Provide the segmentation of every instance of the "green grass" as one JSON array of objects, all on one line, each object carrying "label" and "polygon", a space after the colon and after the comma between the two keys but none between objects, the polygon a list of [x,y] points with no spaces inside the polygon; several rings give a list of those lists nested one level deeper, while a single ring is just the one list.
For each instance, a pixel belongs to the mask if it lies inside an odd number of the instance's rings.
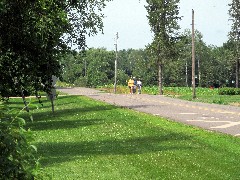
[{"label": "green grass", "polygon": [[[66,180],[81,179],[105,179],[116,179],[120,180],[137,179],[167,179],[171,180],[178,179],[227,179],[239,179],[240,175],[240,139],[238,138],[206,131],[157,117],[134,111],[117,107],[100,102],[94,101],[82,96],[60,96],[55,102],[56,113],[51,114],[51,106],[49,102],[43,101],[44,106],[33,110],[34,122],[28,122],[28,126],[35,134],[35,144],[38,149],[38,154],[41,158],[41,162],[44,174],[44,179],[62,179]],[[10,99],[10,105],[15,108],[22,106],[21,99]],[[32,98],[32,104],[38,104]]]},{"label": "green grass", "polygon": [[[240,104],[240,95],[220,95],[218,94],[218,90],[217,88],[213,89],[207,88],[196,88],[196,97],[194,100],[192,97],[192,88],[180,87],[181,88],[177,87],[173,88],[167,87],[166,90],[167,92],[176,92],[177,89],[178,91],[176,94],[172,95],[172,97],[174,97],[186,100],[198,102],[211,103],[217,104],[234,105],[239,106]],[[165,93],[170,96],[171,96],[171,94],[172,93]]]}]

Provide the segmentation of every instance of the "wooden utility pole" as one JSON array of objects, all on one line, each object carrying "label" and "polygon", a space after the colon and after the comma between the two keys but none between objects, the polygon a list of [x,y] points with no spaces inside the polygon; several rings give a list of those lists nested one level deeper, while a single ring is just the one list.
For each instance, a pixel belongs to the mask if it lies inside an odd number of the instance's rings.
[{"label": "wooden utility pole", "polygon": [[187,60],[186,58],[185,71],[185,77],[186,87],[188,87],[188,65]]},{"label": "wooden utility pole", "polygon": [[[237,57],[237,59],[236,59],[236,88],[239,88],[239,58]],[[238,56],[238,55],[237,55]]]},{"label": "wooden utility pole", "polygon": [[194,11],[192,8],[192,87],[193,99],[196,98],[196,93],[195,78],[195,36],[194,21]]},{"label": "wooden utility pole", "polygon": [[237,29],[237,44],[236,42],[237,46],[237,51],[236,66],[236,88],[239,88],[239,44],[240,36],[239,38],[240,34],[239,29]]},{"label": "wooden utility pole", "polygon": [[[198,61],[198,87],[201,87],[201,69],[200,65],[201,59],[201,48],[202,50],[201,46],[202,46],[200,43],[200,51]],[[201,41],[200,40],[200,42],[201,42]]]},{"label": "wooden utility pole", "polygon": [[114,92],[116,95],[117,87],[117,62],[118,56],[117,47],[118,33],[117,31],[116,36],[115,51],[116,51],[115,66],[115,76],[114,80],[115,78],[114,85]]}]

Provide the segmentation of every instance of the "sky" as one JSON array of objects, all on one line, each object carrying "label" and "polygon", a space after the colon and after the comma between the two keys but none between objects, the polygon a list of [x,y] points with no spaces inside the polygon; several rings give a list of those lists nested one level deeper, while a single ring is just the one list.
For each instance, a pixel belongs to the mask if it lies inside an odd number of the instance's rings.
[{"label": "sky", "polygon": [[[143,49],[152,42],[153,36],[148,22],[146,8],[145,10],[146,0],[114,0],[107,3],[107,5],[103,12],[105,16],[103,20],[104,26],[103,31],[104,35],[100,33],[92,37],[87,37],[86,43],[89,48],[93,47],[96,48],[105,48],[108,50],[115,50],[116,38],[117,31],[119,36],[117,43],[118,50],[133,48],[131,49]],[[191,29],[192,17],[192,9],[194,10],[195,18],[195,28],[203,34],[203,40],[207,45],[222,46],[223,43],[227,41],[229,32],[231,28],[230,18],[228,14],[230,0],[180,0],[179,6],[180,8],[179,16],[182,16],[182,20],[178,22],[181,28],[179,32],[183,32],[186,29]]]}]

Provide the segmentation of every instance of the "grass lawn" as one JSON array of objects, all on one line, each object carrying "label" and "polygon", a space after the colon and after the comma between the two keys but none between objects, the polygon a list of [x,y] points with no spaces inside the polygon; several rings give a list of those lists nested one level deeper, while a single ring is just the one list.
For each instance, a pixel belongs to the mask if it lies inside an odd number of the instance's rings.
[{"label": "grass lawn", "polygon": [[[240,138],[230,136],[206,131],[157,117],[127,109],[121,108],[101,102],[95,101],[83,96],[60,96],[55,102],[55,113],[51,114],[51,106],[49,102],[43,101],[44,106],[33,110],[34,122],[28,122],[28,126],[34,132],[36,136],[34,144],[37,146],[44,174],[44,179],[71,180],[79,179],[90,180],[108,180],[112,179],[119,180],[147,180],[151,179],[180,180],[209,180],[235,180],[240,178]],[[11,106],[19,107],[22,106],[21,99],[10,99]],[[31,104],[37,104],[33,98]]]}]

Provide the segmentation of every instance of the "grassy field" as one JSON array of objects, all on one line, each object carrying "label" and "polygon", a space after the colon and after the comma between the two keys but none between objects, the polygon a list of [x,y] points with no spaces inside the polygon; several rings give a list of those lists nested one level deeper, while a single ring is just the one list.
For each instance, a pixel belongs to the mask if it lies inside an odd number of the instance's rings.
[{"label": "grassy field", "polygon": [[[134,111],[117,107],[100,102],[94,101],[82,96],[60,96],[55,102],[56,113],[51,114],[51,106],[49,102],[43,100],[43,107],[36,108],[32,109],[34,121],[27,123],[29,128],[35,133],[35,144],[38,149],[38,154],[41,158],[42,170],[44,173],[44,179],[72,180],[78,179],[91,180],[95,179],[104,180],[112,179],[121,180],[137,179],[138,180],[160,179],[171,180],[180,180],[221,179],[232,180],[239,179],[240,175],[240,139],[238,138],[206,131],[157,117]],[[21,99],[10,99],[10,106],[17,108],[22,106]],[[32,98],[32,105],[38,104]]]}]

